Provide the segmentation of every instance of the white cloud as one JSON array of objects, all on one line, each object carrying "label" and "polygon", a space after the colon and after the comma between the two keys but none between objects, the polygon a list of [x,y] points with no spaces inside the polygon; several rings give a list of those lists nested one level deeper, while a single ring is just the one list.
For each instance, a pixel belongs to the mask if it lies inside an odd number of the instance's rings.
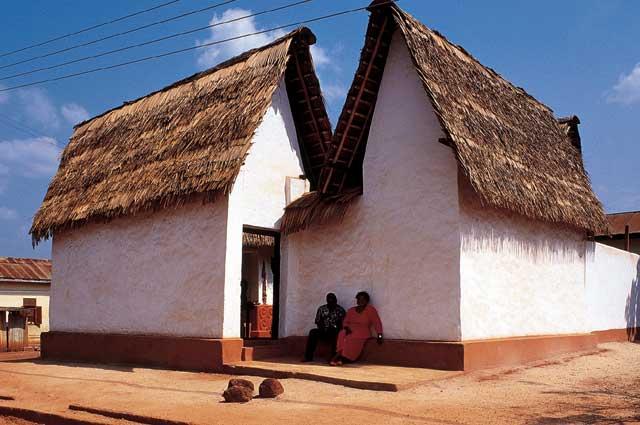
[{"label": "white cloud", "polygon": [[[274,31],[237,39],[235,40],[203,48],[200,53],[197,60],[198,65],[203,68],[208,68],[229,58],[240,54],[246,51],[266,44],[286,34],[283,30],[279,30]],[[209,43],[239,36],[245,34],[257,32],[263,30],[257,26],[254,16],[252,17],[211,28],[209,37],[203,40],[195,40],[198,46]],[[209,25],[214,25],[226,21],[249,15],[253,12],[249,10],[234,8],[226,10],[220,17],[216,13],[211,20]]]},{"label": "white cloud", "polygon": [[629,105],[636,102],[640,102],[640,63],[638,63],[628,75],[622,75],[620,76],[617,84],[613,87],[612,92],[608,95],[607,100],[613,103],[619,103]]},{"label": "white cloud", "polygon": [[0,172],[4,171],[4,175],[17,175],[25,177],[49,177],[55,173],[59,160],[61,149],[57,144],[55,139],[48,137],[33,138],[4,141],[0,141]]},{"label": "white cloud", "polygon": [[74,125],[86,120],[89,118],[89,114],[87,110],[80,105],[75,103],[68,103],[61,106],[61,112],[63,116],[69,123]]},{"label": "white cloud", "polygon": [[37,123],[46,130],[54,130],[60,128],[60,119],[56,108],[51,100],[44,90],[36,88],[24,89],[18,92],[18,96],[22,105],[22,108],[29,119]]},{"label": "white cloud", "polygon": [[0,220],[10,220],[17,219],[18,217],[17,211],[14,210],[6,207],[0,206]]},{"label": "white cloud", "polygon": [[331,64],[331,59],[327,53],[326,50],[313,44],[310,48],[314,63],[317,68],[325,67]]},{"label": "white cloud", "polygon": [[323,95],[327,102],[334,102],[345,98],[348,90],[345,86],[338,84],[333,83],[331,84],[322,85],[321,88]]}]

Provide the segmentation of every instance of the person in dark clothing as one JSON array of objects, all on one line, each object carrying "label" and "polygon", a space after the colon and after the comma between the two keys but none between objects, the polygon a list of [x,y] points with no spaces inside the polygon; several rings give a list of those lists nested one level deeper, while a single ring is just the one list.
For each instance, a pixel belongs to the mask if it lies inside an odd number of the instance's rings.
[{"label": "person in dark clothing", "polygon": [[317,327],[309,332],[305,353],[303,361],[307,362],[312,361],[319,340],[330,342],[332,349],[331,357],[335,354],[337,337],[342,326],[342,322],[346,314],[344,309],[338,304],[336,295],[333,293],[326,294],[326,304],[319,307],[316,314],[315,323]]}]

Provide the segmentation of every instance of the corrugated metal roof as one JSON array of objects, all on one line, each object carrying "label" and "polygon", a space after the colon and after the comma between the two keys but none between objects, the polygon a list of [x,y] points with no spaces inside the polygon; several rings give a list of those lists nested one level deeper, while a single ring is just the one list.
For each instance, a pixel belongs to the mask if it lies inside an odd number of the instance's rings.
[{"label": "corrugated metal roof", "polygon": [[612,214],[608,214],[607,217],[609,223],[610,231],[611,235],[617,235],[625,233],[625,226],[628,225],[630,233],[640,233],[640,211],[636,211],[634,212],[625,212]]},{"label": "corrugated metal roof", "polygon": [[0,280],[33,281],[37,281],[50,282],[51,278],[51,260],[5,257],[0,257]]}]

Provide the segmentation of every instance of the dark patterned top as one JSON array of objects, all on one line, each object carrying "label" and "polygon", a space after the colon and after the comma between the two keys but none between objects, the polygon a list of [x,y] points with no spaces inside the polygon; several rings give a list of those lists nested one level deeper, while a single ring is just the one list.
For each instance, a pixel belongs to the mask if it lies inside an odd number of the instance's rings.
[{"label": "dark patterned top", "polygon": [[322,329],[340,329],[342,325],[342,322],[345,316],[345,311],[342,307],[338,305],[332,310],[329,309],[328,305],[325,304],[318,308],[315,320],[317,326]]}]

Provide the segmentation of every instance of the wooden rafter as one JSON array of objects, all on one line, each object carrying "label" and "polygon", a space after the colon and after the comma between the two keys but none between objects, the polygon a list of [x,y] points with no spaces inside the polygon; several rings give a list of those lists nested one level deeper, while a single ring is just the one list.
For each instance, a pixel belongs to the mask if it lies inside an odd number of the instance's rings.
[{"label": "wooden rafter", "polygon": [[[325,179],[321,182],[322,186],[320,189],[322,193],[328,193],[334,173],[335,167],[342,153],[346,150],[345,145],[349,137],[349,130],[354,127],[354,118],[360,115],[357,111],[361,102],[366,103],[368,109],[363,126],[358,128],[359,132],[354,149],[348,151],[350,158],[347,163],[350,167],[357,154],[358,149],[364,136],[365,130],[369,124],[374,106],[371,102],[363,102],[362,96],[366,93],[376,96],[378,92],[373,92],[367,89],[366,85],[370,78],[372,71],[376,70],[381,71],[381,68],[374,65],[375,60],[378,56],[389,22],[389,16],[385,15],[380,28],[378,29],[374,47],[369,60],[353,104],[349,112],[349,117],[345,126],[342,130],[340,141],[336,149],[332,159],[327,168]],[[345,171],[338,186],[338,191],[342,190],[347,176]]]},{"label": "wooden rafter", "polygon": [[321,132],[315,115],[313,112],[314,110],[309,94],[299,62],[300,62],[297,51],[295,61],[297,74],[303,89],[304,97],[308,109],[311,113],[312,118],[311,122],[313,123],[314,131],[320,143],[322,151],[325,152],[325,145],[321,142],[323,141]]}]

